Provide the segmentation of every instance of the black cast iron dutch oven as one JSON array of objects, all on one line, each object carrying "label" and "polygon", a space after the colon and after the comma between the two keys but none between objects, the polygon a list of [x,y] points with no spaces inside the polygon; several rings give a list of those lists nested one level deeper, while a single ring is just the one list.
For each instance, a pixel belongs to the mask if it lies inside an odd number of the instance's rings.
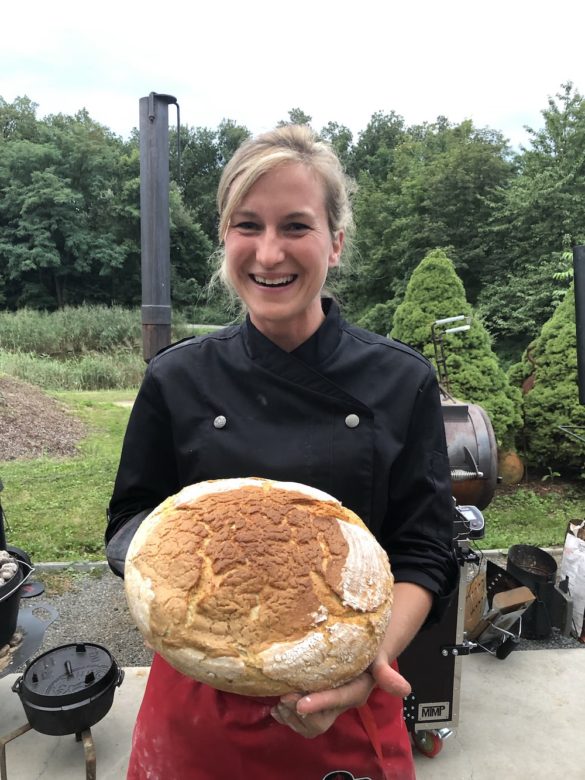
[{"label": "black cast iron dutch oven", "polygon": [[11,689],[19,695],[31,728],[41,733],[56,736],[79,733],[92,726],[104,717],[112,706],[115,687],[121,685],[124,674],[109,651],[101,645],[89,643],[74,643],[60,646],[46,652],[29,663],[22,676],[15,681]]}]

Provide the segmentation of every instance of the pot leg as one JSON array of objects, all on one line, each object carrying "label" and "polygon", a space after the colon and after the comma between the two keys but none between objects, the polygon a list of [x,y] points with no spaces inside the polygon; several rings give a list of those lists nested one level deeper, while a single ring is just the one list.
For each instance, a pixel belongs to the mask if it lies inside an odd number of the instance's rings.
[{"label": "pot leg", "polygon": [[83,730],[81,735],[83,743],[86,765],[86,780],[96,780],[97,775],[96,770],[96,752],[90,728]]},{"label": "pot leg", "polygon": [[26,723],[12,732],[0,738],[0,780],[7,780],[6,755],[6,745],[11,741],[31,729],[30,723]]}]

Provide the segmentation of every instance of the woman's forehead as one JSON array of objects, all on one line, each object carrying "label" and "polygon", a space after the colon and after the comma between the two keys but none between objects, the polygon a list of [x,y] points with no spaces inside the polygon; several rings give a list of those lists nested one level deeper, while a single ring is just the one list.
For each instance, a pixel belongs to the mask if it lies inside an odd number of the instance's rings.
[{"label": "woman's forehead", "polygon": [[254,210],[260,207],[272,206],[287,207],[291,213],[303,213],[307,211],[320,211],[325,208],[325,188],[321,179],[313,169],[301,163],[287,163],[269,170],[264,173],[253,183],[234,208],[235,212]]}]

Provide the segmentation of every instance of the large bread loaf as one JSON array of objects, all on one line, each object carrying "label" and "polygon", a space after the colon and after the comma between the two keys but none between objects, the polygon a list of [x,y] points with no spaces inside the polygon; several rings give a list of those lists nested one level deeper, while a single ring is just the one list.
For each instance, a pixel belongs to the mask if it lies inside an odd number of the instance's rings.
[{"label": "large bread loaf", "polygon": [[249,695],[279,695],[292,691],[314,691],[338,686],[362,672],[375,656],[390,616],[393,580],[387,555],[358,517],[327,494],[304,485],[251,478],[208,481],[186,487],[156,508],[140,527],[131,544],[126,561],[125,582],[129,608],[138,627],[149,644],[180,672],[222,690]]}]

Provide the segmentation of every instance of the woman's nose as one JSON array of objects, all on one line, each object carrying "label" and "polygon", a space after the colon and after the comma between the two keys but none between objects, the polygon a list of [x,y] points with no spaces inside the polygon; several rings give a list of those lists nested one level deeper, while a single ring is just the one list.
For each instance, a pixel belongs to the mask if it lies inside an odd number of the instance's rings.
[{"label": "woman's nose", "polygon": [[278,264],[283,260],[285,255],[281,239],[276,231],[266,229],[258,237],[256,248],[256,260],[264,266],[270,266]]}]

